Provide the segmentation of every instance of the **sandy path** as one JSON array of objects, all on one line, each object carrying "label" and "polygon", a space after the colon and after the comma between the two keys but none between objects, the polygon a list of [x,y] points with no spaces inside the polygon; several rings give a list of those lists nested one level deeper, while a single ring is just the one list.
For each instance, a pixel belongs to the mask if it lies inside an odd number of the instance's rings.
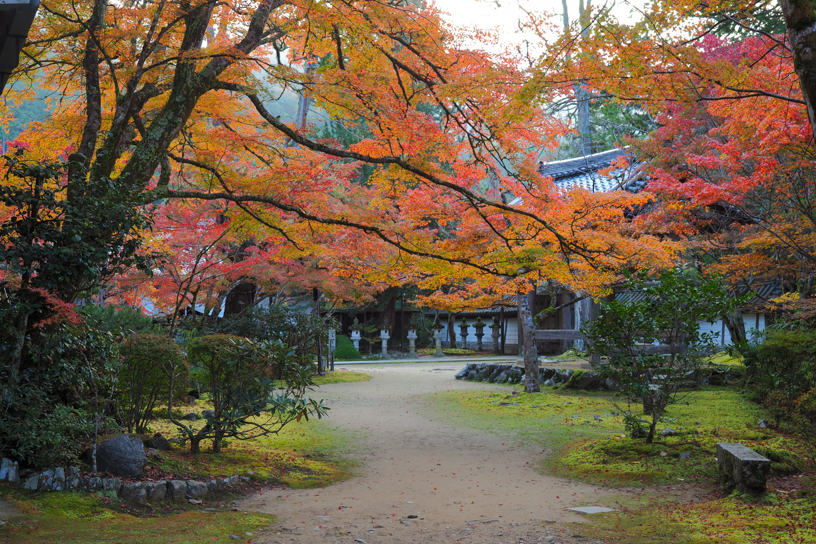
[{"label": "sandy path", "polygon": [[274,514],[280,520],[273,532],[252,542],[311,543],[435,543],[464,541],[472,543],[571,542],[572,534],[565,531],[562,522],[583,520],[581,516],[564,509],[577,504],[607,504],[606,493],[595,487],[537,474],[530,466],[543,455],[539,449],[533,451],[512,439],[425,418],[428,392],[450,390],[489,390],[499,386],[453,380],[453,376],[463,365],[451,363],[359,367],[374,378],[368,382],[329,385],[320,389],[332,409],[330,422],[340,428],[361,431],[362,441],[355,456],[364,462],[359,476],[324,489],[312,490],[271,491],[245,502],[244,508]]}]

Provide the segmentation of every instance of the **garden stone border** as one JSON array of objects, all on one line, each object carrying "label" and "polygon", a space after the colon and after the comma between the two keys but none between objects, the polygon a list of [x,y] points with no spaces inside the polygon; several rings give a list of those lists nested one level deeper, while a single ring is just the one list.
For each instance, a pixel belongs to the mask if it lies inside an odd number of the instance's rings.
[{"label": "garden stone border", "polygon": [[66,469],[59,467],[38,472],[34,471],[20,471],[18,463],[3,457],[0,461],[0,481],[6,481],[28,490],[35,491],[76,491],[99,492],[113,498],[135,501],[151,501],[167,499],[177,501],[188,499],[200,499],[221,488],[230,487],[250,480],[245,476],[236,476],[214,479],[204,482],[193,480],[166,480],[125,483],[119,478],[83,477],[78,467],[72,466]]},{"label": "garden stone border", "polygon": [[[594,391],[620,391],[619,385],[611,379],[604,379],[598,372],[583,370],[539,368],[539,381],[541,385],[550,386],[562,386],[567,389]],[[511,384],[524,383],[524,367],[520,365],[492,363],[479,363],[475,362],[466,364],[464,368],[455,375],[455,379],[462,380],[496,383],[507,383]],[[730,369],[714,368],[690,372],[686,378],[687,382],[684,386],[693,387],[700,385],[724,385],[733,381],[734,377]]]}]

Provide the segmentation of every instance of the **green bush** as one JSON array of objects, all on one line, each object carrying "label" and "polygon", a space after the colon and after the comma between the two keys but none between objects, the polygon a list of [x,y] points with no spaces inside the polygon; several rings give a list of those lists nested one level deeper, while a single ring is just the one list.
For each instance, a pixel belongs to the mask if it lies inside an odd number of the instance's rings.
[{"label": "green bush", "polygon": [[[304,365],[293,349],[280,342],[257,342],[230,335],[212,335],[191,339],[186,348],[192,376],[212,404],[212,414],[206,417],[206,424],[196,430],[172,416],[172,396],[168,406],[172,421],[190,442],[192,454],[200,452],[200,441],[212,438],[213,452],[219,452],[226,438],[245,440],[277,432],[293,420],[313,416],[322,417],[327,411],[322,402],[306,398],[306,392],[314,386],[313,376],[314,370],[311,364]],[[275,394],[276,387],[281,392]]]},{"label": "green bush", "polygon": [[270,341],[277,341],[294,349],[295,355],[303,361],[314,361],[317,354],[317,339],[319,335],[323,343],[324,351],[327,344],[327,335],[328,325],[322,318],[311,313],[304,313],[302,309],[283,305],[271,305],[265,308],[253,306],[240,314],[224,317],[217,322],[203,327],[199,332],[201,336],[218,335],[231,335],[249,339],[257,342]]},{"label": "green bush", "polygon": [[166,399],[169,392],[170,378],[168,373],[172,368],[177,374],[173,380],[176,390],[175,397],[187,390],[189,383],[189,372],[180,347],[164,335],[142,334],[127,338],[120,347],[120,352],[122,364],[120,372],[118,385],[123,421],[129,433],[135,432],[141,434],[145,433],[147,424],[158,401]]},{"label": "green bush", "polygon": [[816,455],[816,387],[809,391],[798,398],[795,403],[794,408],[794,422],[798,431],[810,449],[812,460]]},{"label": "green bush", "polygon": [[771,461],[771,473],[777,475],[788,475],[802,472],[805,468],[805,461],[797,454],[787,450],[776,449],[768,447],[756,447],[754,451],[767,458]]},{"label": "green bush", "polygon": [[80,308],[80,312],[83,316],[86,324],[96,329],[123,335],[142,334],[153,332],[160,333],[160,327],[154,324],[152,319],[144,315],[139,311],[133,308],[125,306],[101,306],[89,304]]},{"label": "green bush", "polygon": [[362,355],[360,353],[354,346],[350,338],[344,335],[338,335],[336,337],[336,347],[334,355],[335,360],[339,361],[356,360],[362,359]]},{"label": "green bush", "polygon": [[756,342],[740,344],[737,348],[743,356],[746,369],[746,379],[748,387],[756,391],[762,399],[775,390],[781,391],[786,397],[786,402],[789,412],[795,399],[816,385],[816,331],[800,328],[791,330],[767,330]]},{"label": "green bush", "polygon": [[29,365],[15,374],[11,365],[0,365],[0,455],[19,460],[22,464],[36,469],[75,462],[83,446],[87,446],[93,435],[95,412],[103,428],[112,410],[107,401],[112,391],[118,367],[118,353],[116,341],[111,334],[86,327],[62,325],[40,338],[39,343],[31,345]]},{"label": "green bush", "polygon": [[[601,304],[599,318],[580,331],[588,338],[591,354],[608,357],[608,363],[600,369],[603,378],[610,378],[620,384],[622,397],[631,402],[642,403],[644,413],[651,419],[646,439],[649,443],[654,440],[656,425],[667,407],[683,396],[680,391],[691,373],[699,369],[715,345],[716,334],[701,332],[699,321],[713,322],[742,302],[731,298],[723,281],[717,278],[709,279],[693,277],[683,271],[667,270],[652,278],[641,276],[628,282],[628,289],[645,295],[638,300],[630,302],[619,300]],[[668,346],[667,354],[650,353],[642,348],[656,343]]]}]

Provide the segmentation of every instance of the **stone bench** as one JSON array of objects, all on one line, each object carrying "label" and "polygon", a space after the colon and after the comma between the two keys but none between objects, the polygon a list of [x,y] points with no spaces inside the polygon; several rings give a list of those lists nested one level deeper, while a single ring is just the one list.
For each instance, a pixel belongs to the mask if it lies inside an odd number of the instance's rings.
[{"label": "stone bench", "polygon": [[735,489],[742,493],[763,493],[766,488],[766,480],[770,470],[771,461],[754,451],[741,444],[733,443],[717,443],[717,456],[721,487],[729,492]]}]

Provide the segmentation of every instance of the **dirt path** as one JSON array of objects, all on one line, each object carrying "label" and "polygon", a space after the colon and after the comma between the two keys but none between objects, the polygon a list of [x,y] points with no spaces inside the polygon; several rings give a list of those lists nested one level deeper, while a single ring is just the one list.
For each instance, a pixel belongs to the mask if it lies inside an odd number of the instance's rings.
[{"label": "dirt path", "polygon": [[359,476],[324,489],[310,490],[272,491],[245,502],[244,508],[274,514],[280,520],[273,532],[278,534],[257,535],[252,542],[309,543],[442,543],[463,541],[469,543],[568,542],[577,541],[562,523],[582,520],[582,516],[564,509],[579,504],[607,505],[606,493],[598,488],[538,474],[530,467],[544,454],[519,444],[511,438],[434,421],[422,416],[429,400],[421,395],[434,391],[500,389],[496,386],[453,380],[453,376],[463,365],[455,363],[433,363],[359,368],[374,377],[371,381],[326,386],[320,389],[332,408],[330,422],[340,428],[362,431],[363,441],[356,456],[364,461]]}]

